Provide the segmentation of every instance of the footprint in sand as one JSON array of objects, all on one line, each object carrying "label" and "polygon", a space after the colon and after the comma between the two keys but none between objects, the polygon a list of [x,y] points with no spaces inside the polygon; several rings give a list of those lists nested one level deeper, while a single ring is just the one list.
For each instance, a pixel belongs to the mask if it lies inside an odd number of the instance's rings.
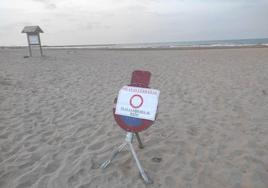
[{"label": "footprint in sand", "polygon": [[81,168],[78,172],[68,178],[68,187],[75,187],[75,184],[76,186],[79,182],[81,178],[81,177],[85,175],[85,169],[83,168]]},{"label": "footprint in sand", "polygon": [[188,127],[186,132],[188,132],[186,133],[192,136],[198,136],[198,135],[200,131],[200,127],[198,127],[191,126],[189,127]]}]

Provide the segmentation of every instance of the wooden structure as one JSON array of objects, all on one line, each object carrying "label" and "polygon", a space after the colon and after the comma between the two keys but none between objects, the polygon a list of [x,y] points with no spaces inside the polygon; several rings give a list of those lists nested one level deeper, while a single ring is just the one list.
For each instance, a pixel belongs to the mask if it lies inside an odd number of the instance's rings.
[{"label": "wooden structure", "polygon": [[43,55],[41,43],[40,37],[40,33],[43,33],[43,30],[38,26],[25,26],[21,33],[25,33],[27,34],[27,38],[29,51],[29,55],[32,56],[32,48],[30,47],[35,46],[39,46],[40,50],[40,53],[42,57]]}]

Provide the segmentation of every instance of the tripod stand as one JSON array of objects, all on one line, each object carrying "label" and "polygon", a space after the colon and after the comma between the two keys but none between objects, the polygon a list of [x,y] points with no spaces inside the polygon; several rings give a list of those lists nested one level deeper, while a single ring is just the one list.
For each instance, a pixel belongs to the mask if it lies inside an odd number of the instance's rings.
[{"label": "tripod stand", "polygon": [[137,139],[139,144],[139,148],[143,148],[144,147],[142,143],[138,133],[127,132],[125,140],[125,142],[118,147],[112,154],[111,158],[103,163],[102,162],[101,168],[104,169],[109,166],[109,165],[123,149],[124,148],[128,145],[130,149],[136,163],[139,170],[141,176],[145,182],[146,184],[150,184],[154,182],[148,177],[148,176],[144,170],[139,160],[132,144],[134,135],[134,133]]}]

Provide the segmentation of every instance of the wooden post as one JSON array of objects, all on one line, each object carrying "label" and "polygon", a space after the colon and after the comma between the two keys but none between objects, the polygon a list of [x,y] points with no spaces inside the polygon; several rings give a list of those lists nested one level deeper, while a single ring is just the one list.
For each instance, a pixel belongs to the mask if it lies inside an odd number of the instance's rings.
[{"label": "wooden post", "polygon": [[30,57],[32,57],[32,52],[29,38],[29,34],[27,32],[27,39],[28,43],[29,53]]},{"label": "wooden post", "polygon": [[41,43],[40,34],[38,32],[38,37],[39,41],[40,53],[42,57],[43,55],[43,53]]}]

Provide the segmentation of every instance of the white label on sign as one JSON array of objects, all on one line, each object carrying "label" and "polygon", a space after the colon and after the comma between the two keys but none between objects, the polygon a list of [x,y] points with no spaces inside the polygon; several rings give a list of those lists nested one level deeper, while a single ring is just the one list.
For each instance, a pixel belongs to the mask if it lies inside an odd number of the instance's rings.
[{"label": "white label on sign", "polygon": [[38,35],[29,35],[29,43],[33,45],[38,44],[39,44],[39,40]]},{"label": "white label on sign", "polygon": [[134,87],[128,86],[124,86],[119,92],[118,98],[117,101],[115,114],[120,115],[128,116],[137,118],[150,120],[154,121],[157,109],[158,104],[158,100],[160,92],[159,90],[146,88]]}]

